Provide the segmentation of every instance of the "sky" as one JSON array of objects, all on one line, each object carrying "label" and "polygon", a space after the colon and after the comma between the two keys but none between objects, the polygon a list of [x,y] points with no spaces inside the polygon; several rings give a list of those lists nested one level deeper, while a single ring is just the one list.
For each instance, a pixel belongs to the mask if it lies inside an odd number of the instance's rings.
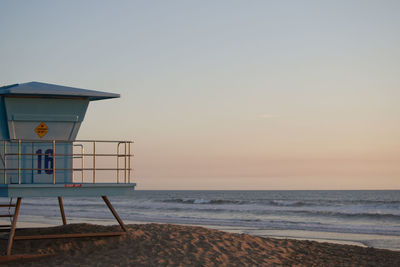
[{"label": "sky", "polygon": [[138,189],[224,189],[228,190],[357,189],[400,189],[400,1],[338,0],[334,1],[112,1],[12,1],[2,0],[0,6],[0,85],[37,81],[122,94],[120,99],[91,102],[77,139],[134,140],[134,180]]}]

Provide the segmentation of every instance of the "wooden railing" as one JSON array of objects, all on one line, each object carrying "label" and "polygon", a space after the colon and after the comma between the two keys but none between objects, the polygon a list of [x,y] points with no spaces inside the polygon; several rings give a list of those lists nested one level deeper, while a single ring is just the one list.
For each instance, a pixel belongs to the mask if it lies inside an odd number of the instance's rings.
[{"label": "wooden railing", "polygon": [[[21,184],[21,176],[24,171],[32,171],[32,175],[45,173],[52,176],[52,183],[56,184],[56,172],[72,172],[72,178],[76,180],[74,174],[80,173],[80,183],[88,182],[87,173],[91,173],[90,182],[95,183],[98,172],[106,171],[115,173],[115,183],[131,183],[132,166],[131,161],[133,156],[132,152],[132,141],[85,140],[77,140],[73,142],[61,140],[27,140],[17,139],[15,140],[0,140],[0,146],[3,146],[0,152],[1,161],[0,165],[0,169],[3,173],[4,180],[4,184],[9,183],[7,176],[10,171],[18,175],[18,183]],[[97,162],[102,158],[114,158],[115,167],[98,167],[104,164]],[[57,159],[63,158],[68,162],[59,167],[56,166]],[[101,146],[107,143],[107,147],[104,152],[99,153]],[[26,167],[28,161],[32,162],[31,168]],[[68,150],[72,153],[64,153],[58,150]],[[57,149],[57,147],[62,145],[67,145],[62,149]],[[43,151],[45,146],[52,147]],[[78,164],[80,158],[80,167],[73,166]],[[35,151],[35,144],[39,149]],[[79,152],[74,151],[79,148]],[[29,148],[31,143],[32,149]]]}]

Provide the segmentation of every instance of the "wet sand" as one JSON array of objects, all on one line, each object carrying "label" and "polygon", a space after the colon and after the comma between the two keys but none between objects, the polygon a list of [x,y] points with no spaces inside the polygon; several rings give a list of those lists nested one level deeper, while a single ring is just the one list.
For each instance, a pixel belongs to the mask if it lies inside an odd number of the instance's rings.
[{"label": "wet sand", "polygon": [[[128,232],[124,235],[115,237],[87,238],[51,239],[15,241],[13,248],[13,254],[53,254],[53,256],[25,261],[18,260],[4,263],[8,266],[246,266],[250,265],[257,266],[400,266],[400,252],[380,249],[368,248],[358,246],[316,242],[314,241],[265,238],[242,234],[229,233],[202,227],[162,224],[138,224],[128,226]],[[101,232],[106,231],[120,231],[120,227],[85,224],[72,224],[64,226],[18,230],[17,235]],[[7,240],[0,240],[0,250],[5,251]]]}]

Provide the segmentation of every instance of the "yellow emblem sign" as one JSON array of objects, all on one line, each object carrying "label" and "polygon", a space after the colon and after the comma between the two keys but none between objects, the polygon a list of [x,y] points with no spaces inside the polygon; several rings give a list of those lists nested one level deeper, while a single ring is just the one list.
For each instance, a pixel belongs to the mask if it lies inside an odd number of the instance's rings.
[{"label": "yellow emblem sign", "polygon": [[43,122],[41,122],[35,129],[35,131],[40,138],[41,138],[47,134],[48,130],[48,129],[47,125]]}]

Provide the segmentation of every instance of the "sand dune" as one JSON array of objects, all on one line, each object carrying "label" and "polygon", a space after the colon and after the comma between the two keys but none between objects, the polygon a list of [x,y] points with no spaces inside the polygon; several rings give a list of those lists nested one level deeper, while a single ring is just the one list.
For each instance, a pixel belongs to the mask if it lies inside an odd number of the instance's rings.
[{"label": "sand dune", "polygon": [[[400,252],[346,245],[306,241],[264,238],[241,234],[233,234],[201,227],[161,224],[145,224],[141,225],[129,225],[129,230],[127,234],[117,237],[66,239],[56,239],[21,241],[15,241],[12,254],[54,254],[54,256],[26,261],[17,261],[7,262],[7,266],[250,266],[400,266]],[[118,226],[104,226],[85,224],[72,224],[65,226],[19,230],[16,235],[48,234],[84,232],[119,231]],[[1,240],[0,249],[5,250],[6,240]]]}]

